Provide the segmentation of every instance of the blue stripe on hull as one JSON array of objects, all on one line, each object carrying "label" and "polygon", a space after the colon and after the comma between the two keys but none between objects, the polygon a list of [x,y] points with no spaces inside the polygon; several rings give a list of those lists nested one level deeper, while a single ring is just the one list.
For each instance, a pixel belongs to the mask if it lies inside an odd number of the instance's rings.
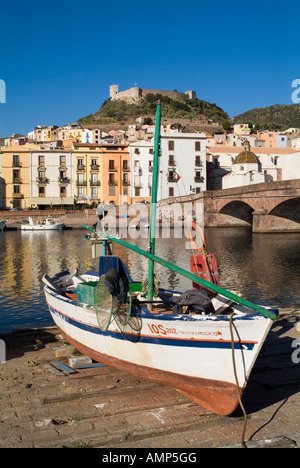
[{"label": "blue stripe on hull", "polygon": [[[104,332],[99,328],[75,320],[61,313],[50,306],[49,307],[51,313],[58,316],[63,320],[72,325],[80,329],[91,333],[105,336],[109,336],[115,339],[129,341],[136,343],[152,344],[161,345],[197,348],[208,348],[227,349],[231,349],[231,342],[229,341],[215,340],[217,341],[209,340],[199,340],[191,338],[187,339],[179,339],[167,337],[142,335],[138,333],[127,333],[119,331],[112,331],[108,330]],[[244,343],[234,342],[234,349],[240,350],[245,348],[250,351],[253,350],[255,343],[242,342]]]}]

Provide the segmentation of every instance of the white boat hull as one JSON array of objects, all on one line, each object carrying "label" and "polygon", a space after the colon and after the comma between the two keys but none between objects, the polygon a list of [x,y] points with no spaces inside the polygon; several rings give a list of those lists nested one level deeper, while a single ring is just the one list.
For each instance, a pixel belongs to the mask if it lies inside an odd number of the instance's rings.
[{"label": "white boat hull", "polygon": [[46,225],[47,224],[35,225],[25,224],[21,225],[21,230],[28,231],[38,231],[57,230],[61,230],[65,227],[64,223],[56,223],[51,225],[52,224]]},{"label": "white boat hull", "polygon": [[0,224],[0,231],[3,231],[5,227],[7,221],[5,220],[6,221],[1,221]]},{"label": "white boat hull", "polygon": [[[141,310],[140,321],[141,326],[138,331],[129,324],[120,328],[114,319],[105,333],[98,326],[95,308],[80,303],[56,293],[46,286],[45,293],[48,306],[54,321],[69,342],[80,351],[97,361],[131,372],[177,389],[193,400],[215,413],[227,415],[232,413],[238,404],[232,356],[232,347],[229,323],[229,316],[207,315],[175,315],[149,312],[144,306]],[[252,368],[273,321],[258,314],[244,314],[240,312],[233,320],[235,360],[240,392],[243,393]]]}]

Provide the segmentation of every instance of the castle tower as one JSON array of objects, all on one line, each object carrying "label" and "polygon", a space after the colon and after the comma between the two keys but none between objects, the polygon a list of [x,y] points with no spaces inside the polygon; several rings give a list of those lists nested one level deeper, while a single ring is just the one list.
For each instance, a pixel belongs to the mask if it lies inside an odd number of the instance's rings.
[{"label": "castle tower", "polygon": [[118,94],[119,90],[118,88],[120,87],[117,85],[110,85],[110,98],[114,99],[114,97]]}]

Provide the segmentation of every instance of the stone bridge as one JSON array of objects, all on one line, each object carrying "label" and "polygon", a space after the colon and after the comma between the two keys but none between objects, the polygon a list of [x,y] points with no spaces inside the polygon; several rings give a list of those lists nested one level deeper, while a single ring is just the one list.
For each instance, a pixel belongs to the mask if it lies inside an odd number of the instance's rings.
[{"label": "stone bridge", "polygon": [[205,227],[251,226],[253,232],[259,233],[282,232],[300,232],[300,179],[283,181],[269,182],[227,189],[202,192],[203,193],[191,196],[181,197],[161,201],[160,205],[167,203],[185,203],[189,202],[198,203],[204,203],[204,221]]}]

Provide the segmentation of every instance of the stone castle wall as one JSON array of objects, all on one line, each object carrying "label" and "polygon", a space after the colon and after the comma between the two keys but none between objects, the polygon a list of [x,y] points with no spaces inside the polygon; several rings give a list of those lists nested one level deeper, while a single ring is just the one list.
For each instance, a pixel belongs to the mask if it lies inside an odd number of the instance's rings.
[{"label": "stone castle wall", "polygon": [[137,102],[144,98],[148,94],[160,94],[163,96],[167,96],[173,99],[179,100],[187,94],[189,97],[191,92],[182,93],[177,91],[170,91],[151,89],[144,89],[137,87],[133,87],[127,90],[119,92],[118,89],[118,85],[110,85],[110,98],[113,100],[124,100],[129,103]]}]

